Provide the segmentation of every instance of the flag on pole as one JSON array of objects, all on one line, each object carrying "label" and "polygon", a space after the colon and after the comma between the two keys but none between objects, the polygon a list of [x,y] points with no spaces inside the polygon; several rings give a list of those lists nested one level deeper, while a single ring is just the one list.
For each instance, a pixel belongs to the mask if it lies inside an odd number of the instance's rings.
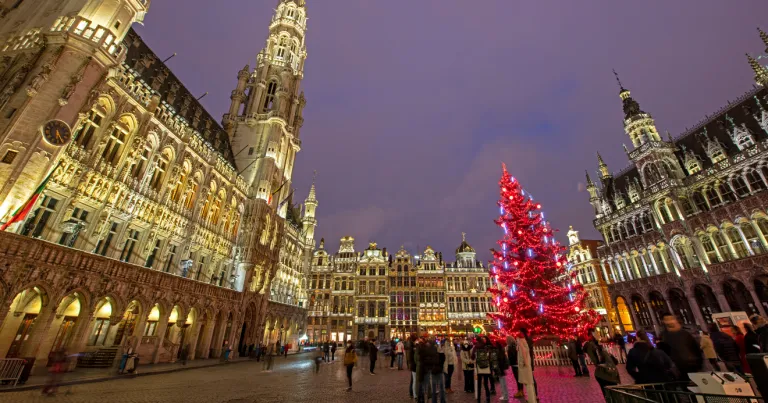
[{"label": "flag on pole", "polygon": [[270,194],[268,200],[268,204],[271,204],[272,198],[274,195],[278,193],[287,182],[287,180],[284,180],[282,184],[274,191]]},{"label": "flag on pole", "polygon": [[11,225],[24,220],[27,215],[42,194],[47,184],[58,167],[58,163],[54,168],[43,180],[29,199],[14,212],[8,221],[0,226],[0,231],[4,231]]},{"label": "flag on pole", "polygon": [[293,194],[294,193],[294,189],[292,189],[290,193],[287,195],[283,201],[281,201],[277,208],[277,211],[280,211],[282,207],[286,204]]}]

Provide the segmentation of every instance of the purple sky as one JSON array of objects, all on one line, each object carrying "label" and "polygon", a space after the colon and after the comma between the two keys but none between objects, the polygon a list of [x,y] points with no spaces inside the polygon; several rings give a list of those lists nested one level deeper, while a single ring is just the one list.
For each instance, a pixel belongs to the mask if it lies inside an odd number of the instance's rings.
[{"label": "purple sky", "polygon": [[[393,0],[381,1],[309,0],[308,58],[303,86],[308,100],[302,133],[303,149],[297,158],[294,181],[299,198],[305,198],[314,170],[318,170],[318,237],[326,237],[328,249],[336,251],[340,236],[353,235],[360,251],[371,241],[395,251],[401,244],[412,251],[430,245],[451,260],[463,232],[485,261],[500,234],[494,220],[501,161],[539,199],[562,240],[569,224],[581,231],[582,238],[599,236],[592,226],[593,212],[583,187],[585,168],[595,173],[597,149],[614,172],[629,165],[621,144],[632,144],[623,132],[621,105],[612,69],[616,69],[641,106],[655,117],[659,130],[677,134],[748,90],[753,81],[744,53],[756,54],[764,50],[755,27],[768,28],[768,2],[762,0],[720,1],[525,1]],[[255,59],[267,36],[269,19],[278,0],[154,1],[143,27],[136,28],[160,56],[179,53],[168,65],[193,93],[210,93],[202,102],[214,116],[221,116],[227,108],[238,70]]]}]

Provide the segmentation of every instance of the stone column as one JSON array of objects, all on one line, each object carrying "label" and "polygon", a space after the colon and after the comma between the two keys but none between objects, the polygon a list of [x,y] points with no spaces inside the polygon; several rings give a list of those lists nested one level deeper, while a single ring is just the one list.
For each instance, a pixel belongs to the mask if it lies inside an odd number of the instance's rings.
[{"label": "stone column", "polygon": [[[79,315],[73,331],[74,335],[69,350],[69,352],[73,354],[84,352],[90,332],[93,329],[95,317],[95,311],[91,311],[84,315]],[[72,360],[70,368],[74,368],[76,365],[76,360]],[[86,307],[80,307],[84,310],[89,309]]]},{"label": "stone column", "polygon": [[690,237],[693,247],[694,251],[699,258],[700,263],[704,269],[705,264],[711,264],[708,254],[707,254],[701,241],[697,236]]},{"label": "stone column", "polygon": [[227,319],[225,316],[220,324],[219,324],[216,336],[212,341],[213,345],[212,350],[213,348],[213,358],[221,357],[224,338],[224,334],[226,331],[227,323]]},{"label": "stone column", "polygon": [[745,285],[757,307],[759,314],[764,318],[768,315],[763,305],[756,292],[753,282],[746,282]]},{"label": "stone column", "polygon": [[659,275],[660,273],[660,269],[659,271],[658,265],[653,255],[653,251],[652,250],[648,250],[648,255],[656,275]]},{"label": "stone column", "polygon": [[163,315],[161,315],[157,324],[155,334],[157,335],[155,343],[155,347],[152,354],[151,363],[156,365],[160,359],[160,354],[162,349],[169,318],[171,314],[170,310]]},{"label": "stone column", "polygon": [[707,329],[707,323],[703,316],[700,308],[694,297],[687,294],[686,293],[686,297],[688,301],[694,317],[696,324],[702,329]]},{"label": "stone column", "polygon": [[[37,357],[33,369],[34,373],[40,373],[44,374],[48,359],[48,355],[54,340],[56,333],[54,332],[53,336],[49,335],[52,326],[56,319],[54,303],[50,300],[46,306],[42,307],[41,311],[36,319],[32,328],[32,333],[28,340],[24,342],[21,351],[20,357]],[[58,323],[60,324],[63,318],[59,318]],[[44,369],[41,372],[40,368]]]},{"label": "stone column", "polygon": [[739,258],[732,243],[728,234],[727,231],[721,231],[722,238],[723,238],[728,246],[729,250],[731,253],[731,258],[733,259],[737,259]]},{"label": "stone column", "polygon": [[[197,354],[197,343],[200,336],[201,329],[202,327],[202,323],[196,322],[193,329],[192,334],[190,335],[188,343],[189,343],[190,347],[187,352],[187,359],[194,360]],[[184,348],[184,345],[179,348]]]},{"label": "stone column", "polygon": [[213,333],[215,329],[215,320],[209,318],[209,322],[203,334],[203,343],[201,347],[201,352],[200,359],[206,359],[210,358],[210,348],[212,344]]},{"label": "stone column", "polygon": [[764,251],[768,251],[768,240],[766,240],[765,234],[763,234],[759,227],[759,226],[756,221],[750,221],[750,222],[759,238]]},{"label": "stone column", "polygon": [[640,253],[639,254],[640,258],[642,263],[647,277],[649,277],[652,275],[651,270],[649,270],[647,262],[646,262],[644,254]]},{"label": "stone column", "polygon": [[640,329],[641,324],[637,317],[637,313],[635,312],[634,305],[633,305],[631,300],[625,302],[630,305],[627,306],[627,307],[629,311],[633,325],[634,330],[636,331]]},{"label": "stone column", "polygon": [[727,312],[731,311],[731,309],[727,300],[722,291],[723,290],[715,290],[714,293],[720,306],[721,310],[721,312]]},{"label": "stone column", "polygon": [[745,236],[739,224],[734,226],[736,228],[750,256],[754,256],[756,254],[755,253]]}]

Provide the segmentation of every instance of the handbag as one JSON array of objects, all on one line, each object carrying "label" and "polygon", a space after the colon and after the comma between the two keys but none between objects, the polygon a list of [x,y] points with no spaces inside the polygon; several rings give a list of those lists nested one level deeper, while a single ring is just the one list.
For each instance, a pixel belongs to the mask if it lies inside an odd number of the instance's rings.
[{"label": "handbag", "polygon": [[596,367],[595,373],[595,377],[597,378],[611,383],[618,384],[620,383],[620,376],[617,367],[610,367],[605,364],[601,364]]}]

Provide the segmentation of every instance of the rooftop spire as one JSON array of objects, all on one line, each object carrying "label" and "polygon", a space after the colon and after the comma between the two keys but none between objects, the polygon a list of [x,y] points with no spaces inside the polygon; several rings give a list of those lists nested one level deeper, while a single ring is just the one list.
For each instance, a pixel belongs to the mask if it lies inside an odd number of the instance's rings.
[{"label": "rooftop spire", "polygon": [[762,30],[758,27],[759,34],[762,40],[766,46],[765,52],[768,53],[768,34]]},{"label": "rooftop spire", "polygon": [[315,182],[317,174],[317,173],[316,169],[313,174],[313,179],[309,194],[307,200],[310,201],[316,201],[316,193]]},{"label": "rooftop spire", "polygon": [[599,169],[601,174],[601,178],[606,179],[604,178],[608,178],[612,176],[609,170],[608,169],[607,165],[604,161],[598,151],[597,156],[599,165]]},{"label": "rooftop spire", "polygon": [[586,182],[588,187],[594,186],[594,184],[588,172],[588,171],[585,170],[586,178]]},{"label": "rooftop spire", "polygon": [[749,63],[753,70],[755,74],[755,80],[758,84],[768,88],[768,69],[760,65],[756,59],[750,55],[746,54]]},{"label": "rooftop spire", "polygon": [[617,73],[615,69],[613,69],[613,74],[614,74],[618,84],[620,88],[620,92],[624,92],[627,91],[623,86]]}]

